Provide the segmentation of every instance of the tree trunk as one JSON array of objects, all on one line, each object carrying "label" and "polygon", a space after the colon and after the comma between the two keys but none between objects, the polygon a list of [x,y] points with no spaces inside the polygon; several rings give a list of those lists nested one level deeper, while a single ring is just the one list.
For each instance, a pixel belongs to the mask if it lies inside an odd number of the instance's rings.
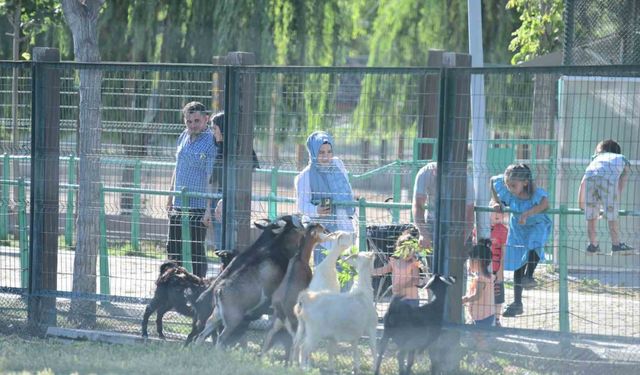
[{"label": "tree trunk", "polygon": [[[96,275],[97,251],[99,247],[99,216],[100,208],[96,202],[100,202],[100,171],[101,119],[100,112],[102,71],[93,69],[79,69],[79,133],[78,137],[79,147],[79,184],[77,242],[74,260],[73,281],[72,292],[78,293],[96,294]],[[76,0],[62,0],[62,6],[65,18],[73,34],[75,60],[81,62],[100,62],[100,57],[98,45],[97,19],[104,0],[87,0],[83,2]],[[70,309],[70,318],[82,327],[93,327],[96,321],[96,302],[73,298]]]}]

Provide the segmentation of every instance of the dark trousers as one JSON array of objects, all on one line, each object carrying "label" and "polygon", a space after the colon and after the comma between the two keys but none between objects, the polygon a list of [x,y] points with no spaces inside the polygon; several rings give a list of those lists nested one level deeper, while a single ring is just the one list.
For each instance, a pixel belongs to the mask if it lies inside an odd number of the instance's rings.
[{"label": "dark trousers", "polygon": [[533,277],[533,274],[537,266],[540,259],[536,252],[534,250],[530,250],[528,254],[528,260],[526,264],[518,269],[514,271],[514,301],[517,303],[522,303],[522,280],[524,276],[531,278]]},{"label": "dark trousers", "polygon": [[[193,209],[184,213],[189,215],[190,240],[191,246],[193,273],[200,277],[205,277],[207,272],[207,263],[204,243],[206,235],[207,227],[201,222],[205,211],[204,209]],[[182,210],[176,209],[174,214],[169,215],[169,230],[167,246],[167,252],[169,259],[176,260],[180,265],[182,261]]]}]

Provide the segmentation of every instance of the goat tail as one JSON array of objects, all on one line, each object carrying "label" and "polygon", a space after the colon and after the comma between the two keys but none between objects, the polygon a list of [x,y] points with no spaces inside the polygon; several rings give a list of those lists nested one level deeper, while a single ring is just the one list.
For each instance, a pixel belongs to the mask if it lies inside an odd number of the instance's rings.
[{"label": "goat tail", "polygon": [[303,313],[303,309],[306,304],[308,304],[309,300],[309,292],[305,290],[301,292],[298,295],[297,301],[294,307],[294,314],[299,318]]}]

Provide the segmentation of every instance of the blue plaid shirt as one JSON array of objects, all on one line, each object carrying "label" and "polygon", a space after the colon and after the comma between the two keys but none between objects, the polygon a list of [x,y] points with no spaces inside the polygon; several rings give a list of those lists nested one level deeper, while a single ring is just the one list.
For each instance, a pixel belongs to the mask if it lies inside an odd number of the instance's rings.
[{"label": "blue plaid shirt", "polygon": [[[177,141],[176,152],[175,190],[179,191],[186,187],[188,192],[193,192],[206,193],[210,191],[209,186],[209,179],[212,172],[216,153],[215,141],[212,133],[208,128],[197,136],[192,142],[186,129],[179,137]],[[200,209],[206,209],[206,199],[189,197],[189,208]],[[180,196],[176,196],[174,202],[174,206],[182,209],[183,205]]]}]

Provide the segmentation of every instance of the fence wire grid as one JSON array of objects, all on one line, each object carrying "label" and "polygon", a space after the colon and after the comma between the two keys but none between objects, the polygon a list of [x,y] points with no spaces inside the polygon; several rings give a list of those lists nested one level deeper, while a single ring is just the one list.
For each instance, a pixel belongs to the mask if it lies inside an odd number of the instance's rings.
[{"label": "fence wire grid", "polygon": [[[176,140],[184,128],[181,108],[193,99],[204,103],[211,115],[225,109],[226,183],[220,194],[224,201],[224,242],[217,243],[210,229],[206,241],[208,278],[220,272],[214,248],[244,249],[260,234],[253,221],[298,212],[294,179],[310,160],[304,143],[311,132],[324,129],[334,137],[333,154],[344,162],[354,194],[352,222],[357,250],[375,250],[381,255],[376,265],[384,265],[400,232],[414,222],[411,209],[415,175],[428,163],[438,161],[439,195],[427,208],[440,207],[434,240],[435,257],[425,262],[425,272],[436,270],[457,276],[458,282],[449,291],[447,321],[465,332],[466,311],[461,301],[469,279],[466,238],[472,225],[478,238],[487,235],[489,228],[489,177],[501,174],[510,163],[528,163],[536,184],[548,193],[552,231],[544,247],[544,257],[534,273],[536,286],[523,292],[524,314],[499,319],[506,332],[539,332],[552,338],[557,332],[607,337],[617,343],[640,338],[640,253],[636,250],[613,255],[606,217],[597,221],[597,234],[602,252],[587,254],[587,227],[584,211],[579,209],[578,188],[599,140],[616,139],[630,165],[626,186],[619,196],[619,235],[631,247],[639,250],[640,140],[640,67],[385,69],[151,65],[78,65],[63,63],[33,65],[2,62],[0,68],[2,174],[0,218],[0,309],[7,326],[26,324],[29,295],[45,299],[42,322],[68,328],[89,322],[92,328],[138,334],[144,307],[153,295],[160,264],[167,259],[166,245],[168,226],[166,199],[172,193],[170,183],[175,164]],[[52,115],[59,120],[58,150],[32,150],[31,136],[42,119]],[[57,221],[57,231],[46,225],[35,242],[44,246],[34,258],[29,217],[47,213]],[[182,339],[190,330],[190,319],[171,312],[165,316],[165,335]],[[391,298],[390,282],[377,280],[375,305],[381,319]],[[45,186],[58,186],[34,212],[33,185],[47,178]],[[42,164],[58,152],[57,172],[37,170],[40,176],[31,175],[33,159]],[[58,93],[55,109],[37,100],[33,87]],[[101,104],[81,114],[81,96],[97,91]],[[504,271],[505,305],[514,299],[513,272]],[[81,122],[87,112],[100,122],[88,134]],[[88,87],[79,82],[83,74],[93,75],[98,87]],[[475,218],[470,222],[463,208],[473,202]],[[258,167],[248,158],[246,144],[257,153]],[[481,76],[484,91],[469,89]],[[631,361],[637,353],[624,353],[619,362]],[[55,260],[54,265],[33,263],[35,259]],[[418,292],[423,304],[429,299],[426,289]],[[55,239],[58,246],[43,245],[43,239]],[[56,86],[48,87],[52,75]],[[387,372],[394,367],[385,361]],[[53,199],[58,206],[46,206]]]}]

